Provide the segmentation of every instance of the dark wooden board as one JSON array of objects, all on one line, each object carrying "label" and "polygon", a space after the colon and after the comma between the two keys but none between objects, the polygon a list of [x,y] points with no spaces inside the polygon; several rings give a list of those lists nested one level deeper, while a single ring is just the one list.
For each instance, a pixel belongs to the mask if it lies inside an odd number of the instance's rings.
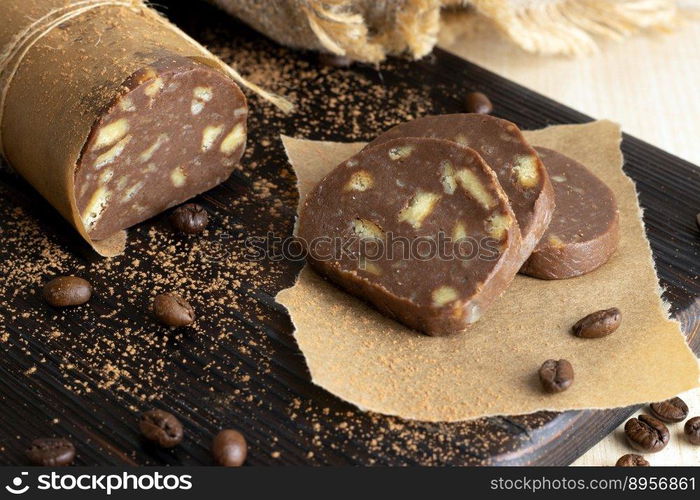
[{"label": "dark wooden board", "polygon": [[[304,362],[295,344],[287,313],[272,299],[279,290],[292,284],[301,263],[269,260],[257,263],[252,274],[234,263],[243,238],[268,233],[290,235],[295,211],[294,178],[288,174],[279,133],[328,140],[366,140],[409,115],[459,111],[465,90],[483,90],[493,98],[497,114],[529,129],[553,124],[586,122],[589,118],[442,51],[418,62],[393,60],[379,68],[361,65],[348,69],[320,68],[314,55],[281,48],[204,3],[162,1],[171,18],[257,82],[295,98],[301,109],[292,116],[284,116],[252,97],[251,139],[243,170],[236,172],[228,182],[197,199],[214,215],[211,228],[203,238],[180,239],[170,233],[162,216],[131,229],[128,253],[108,263],[96,256],[33,190],[6,169],[0,173],[0,274],[3,292],[0,309],[0,464],[25,464],[23,451],[29,440],[42,435],[71,435],[78,448],[78,464],[211,464],[208,446],[217,429],[231,426],[243,430],[250,442],[249,464],[430,464],[568,464],[607,434],[630,414],[633,408],[489,418],[460,424],[427,424],[363,413],[311,384]],[[625,171],[637,182],[645,221],[663,288],[674,313],[680,316],[694,350],[699,351],[700,237],[694,218],[700,207],[700,169],[634,138],[624,136]],[[158,286],[184,287],[199,312],[197,327],[176,335],[153,322],[147,309],[153,289]],[[137,412],[154,406],[172,410],[182,418],[188,436],[183,444],[170,452],[153,449],[140,440],[135,424]],[[90,304],[74,310],[54,311],[37,294],[44,279],[58,272],[76,272],[94,281],[97,292]]]}]

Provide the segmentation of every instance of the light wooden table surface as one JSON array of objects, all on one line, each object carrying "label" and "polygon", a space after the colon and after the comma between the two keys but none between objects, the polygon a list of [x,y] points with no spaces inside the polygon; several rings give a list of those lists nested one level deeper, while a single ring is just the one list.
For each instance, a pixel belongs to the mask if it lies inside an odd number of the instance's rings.
[{"label": "light wooden table surface", "polygon": [[[575,59],[539,56],[527,54],[503,39],[488,21],[457,14],[446,19],[447,24],[441,35],[440,46],[490,70],[593,117],[610,119],[621,123],[625,131],[700,166],[700,22],[686,24],[674,34],[635,37],[622,43],[602,43],[600,53],[584,58]],[[672,435],[670,444],[660,452],[646,457],[652,465],[700,465],[700,447],[688,444],[683,435],[683,424],[668,425]],[[580,458],[574,465],[613,465],[620,456],[634,451],[625,444],[623,429],[619,428]],[[700,389],[681,395],[691,409],[691,416],[700,414]],[[700,192],[697,205],[700,212]]]},{"label": "light wooden table surface", "polygon": [[447,17],[446,28],[442,30],[440,45],[466,59],[595,118],[606,118],[619,122],[626,132],[700,166],[700,21],[685,23],[676,33],[633,37],[621,43],[603,42],[599,54],[580,58],[550,57],[527,54],[502,38],[493,25],[486,20],[475,21],[473,16],[453,15]]}]

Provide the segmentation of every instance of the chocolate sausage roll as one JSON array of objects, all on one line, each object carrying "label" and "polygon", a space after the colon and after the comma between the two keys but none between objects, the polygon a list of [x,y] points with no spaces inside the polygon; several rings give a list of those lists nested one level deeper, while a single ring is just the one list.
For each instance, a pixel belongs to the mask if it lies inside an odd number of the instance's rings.
[{"label": "chocolate sausage roll", "polygon": [[325,177],[306,198],[301,208],[297,234],[307,253],[310,265],[349,292],[368,301],[381,312],[414,329],[436,336],[462,331],[480,318],[489,306],[505,289],[518,271],[521,239],[515,216],[494,173],[474,150],[450,141],[420,138],[401,138],[367,148],[341,164]]},{"label": "chocolate sausage roll", "polygon": [[552,220],[543,237],[520,272],[540,279],[564,279],[582,275],[592,271],[606,263],[615,251],[619,241],[619,216],[614,193],[597,177],[583,165],[560,153],[546,148],[536,147],[538,153],[548,171],[555,193],[556,207]]},{"label": "chocolate sausage roll", "polygon": [[519,225],[523,240],[520,257],[522,264],[529,257],[549,224],[554,208],[554,197],[552,187],[546,171],[536,152],[525,139],[516,125],[505,120],[482,114],[449,114],[423,117],[412,121],[400,124],[390,129],[371,142],[370,146],[378,144],[400,137],[429,137],[447,139],[472,148],[478,152],[489,166],[494,170],[509,199]]},{"label": "chocolate sausage roll", "polygon": [[101,248],[123,230],[211,188],[225,180],[242,156],[246,141],[247,102],[241,91],[222,68],[223,64],[140,1],[70,0],[1,0],[0,5],[0,46],[6,56],[0,60],[0,88],[3,106],[0,112],[0,146],[10,165],[24,177],[96,248]]}]

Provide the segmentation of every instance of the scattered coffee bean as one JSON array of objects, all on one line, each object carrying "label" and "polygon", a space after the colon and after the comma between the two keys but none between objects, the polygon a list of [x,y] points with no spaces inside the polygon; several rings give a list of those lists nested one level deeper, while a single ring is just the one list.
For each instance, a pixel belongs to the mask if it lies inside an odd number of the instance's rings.
[{"label": "scattered coffee bean", "polygon": [[643,456],[636,454],[626,454],[619,458],[617,462],[616,461],[616,466],[621,467],[647,467],[651,465]]},{"label": "scattered coffee bean", "polygon": [[465,99],[465,108],[468,113],[489,114],[493,111],[493,106],[489,98],[484,93],[478,92],[470,92]]},{"label": "scattered coffee bean", "polygon": [[684,432],[689,442],[695,445],[700,445],[700,416],[696,416],[688,420],[685,424],[684,428]]},{"label": "scattered coffee bean", "polygon": [[153,303],[153,312],[156,319],[167,326],[178,327],[189,325],[194,322],[195,316],[194,309],[186,300],[179,295],[174,293],[164,293],[156,296]]},{"label": "scattered coffee bean", "polygon": [[353,60],[345,56],[321,52],[318,57],[320,64],[327,66],[339,68],[346,68],[352,66]]},{"label": "scattered coffee bean", "polygon": [[72,463],[76,455],[76,451],[74,446],[68,439],[62,438],[40,438],[34,440],[26,451],[26,456],[32,464],[40,466],[51,467],[67,466]]},{"label": "scattered coffee bean", "polygon": [[145,412],[140,416],[139,427],[142,434],[146,439],[164,448],[171,448],[177,445],[182,441],[184,432],[182,425],[178,419],[170,413],[165,411],[156,409]]},{"label": "scattered coffee bean", "polygon": [[56,307],[61,307],[82,305],[90,299],[93,289],[90,283],[84,279],[74,276],[62,276],[51,280],[44,285],[42,294],[45,300],[49,305]]},{"label": "scattered coffee bean", "polygon": [[229,467],[239,467],[244,463],[247,455],[247,444],[244,436],[239,431],[227,429],[219,432],[214,439],[212,445],[212,452],[215,462],[219,465]]},{"label": "scattered coffee bean", "polygon": [[597,311],[586,316],[573,325],[572,331],[576,336],[584,338],[599,338],[604,337],[614,332],[619,326],[621,322],[621,311],[617,308],[611,308],[609,309]]},{"label": "scattered coffee bean", "polygon": [[189,203],[178,207],[170,214],[170,222],[172,226],[176,231],[187,234],[197,234],[203,231],[206,227],[208,223],[208,214],[202,206],[193,203]]},{"label": "scattered coffee bean", "polygon": [[574,379],[574,373],[573,368],[570,362],[564,359],[556,360],[550,359],[543,363],[539,370],[539,375],[540,381],[544,390],[549,393],[557,393],[566,390],[572,383]]},{"label": "scattered coffee bean", "polygon": [[700,213],[696,214],[696,222],[699,229],[700,229]]},{"label": "scattered coffee bean", "polygon": [[625,425],[625,432],[627,440],[632,447],[643,452],[657,452],[663,449],[668,443],[670,439],[670,434],[668,429],[664,423],[652,416],[643,414],[638,417],[629,419]]},{"label": "scattered coffee bean", "polygon": [[654,416],[663,421],[669,423],[675,423],[680,422],[686,419],[689,413],[689,409],[685,402],[680,397],[675,397],[668,400],[656,403],[651,403],[650,406],[651,411]]}]

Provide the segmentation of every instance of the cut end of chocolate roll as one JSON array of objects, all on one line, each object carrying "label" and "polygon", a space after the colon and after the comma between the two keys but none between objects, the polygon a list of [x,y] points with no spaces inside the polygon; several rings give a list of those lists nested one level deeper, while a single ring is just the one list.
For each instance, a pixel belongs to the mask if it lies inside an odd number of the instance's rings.
[{"label": "cut end of chocolate roll", "polygon": [[366,300],[382,313],[416,330],[435,336],[457,333],[479,320],[492,303],[508,286],[520,267],[519,255],[521,240],[516,218],[494,173],[474,150],[446,140],[419,138],[399,138],[364,150],[341,164],[325,177],[306,198],[301,208],[297,235],[307,251],[308,260],[313,268],[352,294]]},{"label": "cut end of chocolate roll", "polygon": [[130,77],[122,86],[119,95],[96,122],[84,147],[75,172],[74,183],[76,205],[86,232],[92,240],[99,241],[185,201],[223,182],[230,174],[244,152],[247,134],[246,121],[248,109],[244,95],[233,81],[214,68],[189,58],[174,56],[142,69]]}]

